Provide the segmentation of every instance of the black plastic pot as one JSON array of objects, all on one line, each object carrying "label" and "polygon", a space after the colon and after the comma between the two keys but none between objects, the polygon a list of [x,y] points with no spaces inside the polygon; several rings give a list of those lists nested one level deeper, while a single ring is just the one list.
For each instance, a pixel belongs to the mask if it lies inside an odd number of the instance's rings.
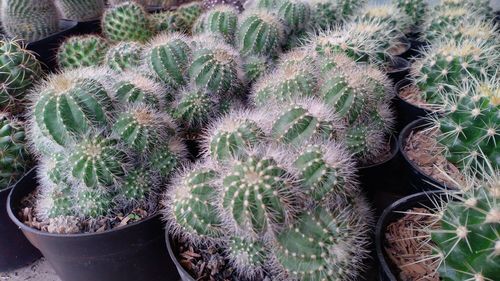
[{"label": "black plastic pot", "polygon": [[[0,268],[0,272],[10,271],[30,264],[38,259],[43,255],[34,247],[31,244],[25,237],[19,228],[10,219],[7,212],[7,199],[11,189],[0,191]],[[26,185],[33,184],[33,182],[26,181]]]},{"label": "black plastic pot", "polygon": [[408,38],[409,42],[411,46],[409,50],[404,54],[405,58],[412,60],[416,59],[422,56],[422,52],[430,48],[430,43],[426,41],[423,41],[419,39],[415,38]]},{"label": "black plastic pot", "polygon": [[145,281],[178,280],[177,270],[165,250],[164,230],[159,214],[120,228],[99,233],[79,234],[70,235],[52,234],[31,228],[21,222],[16,215],[22,199],[35,190],[35,185],[31,184],[37,177],[33,170],[11,190],[8,201],[8,210],[10,218],[14,221],[31,243],[40,250],[52,266],[62,281]]},{"label": "black plastic pot", "polygon": [[82,22],[78,22],[76,27],[75,34],[81,35],[90,34],[100,34],[102,30],[101,26],[101,22],[100,18],[95,20],[86,21]]},{"label": "black plastic pot", "polygon": [[398,141],[403,162],[403,166],[405,167],[406,175],[408,182],[409,186],[413,188],[414,192],[412,193],[428,190],[434,190],[445,189],[447,186],[428,176],[414,163],[409,159],[405,149],[408,139],[411,133],[419,131],[429,127],[430,125],[426,119],[420,119],[422,120],[417,120],[411,123],[404,128],[401,133]]},{"label": "black plastic pot", "polygon": [[410,123],[423,117],[425,117],[433,113],[433,112],[427,109],[422,108],[412,104],[406,101],[400,97],[400,93],[405,87],[410,86],[412,82],[408,79],[404,79],[398,82],[397,82],[395,86],[396,94],[394,101],[394,103],[397,113],[398,118],[397,127],[398,132],[402,130],[406,126]]},{"label": "black plastic pot", "polygon": [[398,40],[401,46],[402,44],[403,48],[404,49],[397,51],[399,52],[391,52],[392,55],[395,56],[401,57],[407,59],[406,54],[410,49],[411,47],[411,43],[407,37],[405,36],[402,37],[398,39]]},{"label": "black plastic pot", "polygon": [[168,253],[170,258],[173,262],[174,263],[180,277],[182,281],[195,281],[195,280],[180,264],[177,259],[178,251],[177,253],[177,248],[167,232],[165,232],[165,240]]},{"label": "black plastic pot", "polygon": [[396,276],[398,275],[396,267],[391,262],[385,252],[385,233],[388,225],[404,216],[403,212],[416,207],[422,207],[433,208],[432,198],[437,199],[437,197],[445,198],[442,191],[432,191],[428,192],[424,192],[411,195],[403,198],[394,203],[386,209],[380,217],[377,223],[375,233],[375,243],[377,259],[379,264],[379,281],[400,281]]},{"label": "black plastic pot", "polygon": [[391,79],[394,83],[398,83],[400,81],[406,78],[406,77],[409,73],[410,69],[410,65],[411,66],[409,61],[401,57],[394,57],[393,61],[389,62],[389,63],[387,67],[392,69],[386,71],[387,74]]},{"label": "black plastic pot", "polygon": [[360,167],[359,171],[361,186],[364,191],[367,195],[369,199],[374,205],[377,216],[388,206],[400,198],[408,194],[407,189],[401,188],[406,180],[402,176],[402,168],[401,161],[399,157],[399,148],[397,138],[392,136],[390,140],[390,144],[391,150],[390,157],[379,163],[373,164],[368,166]]},{"label": "black plastic pot", "polygon": [[53,72],[57,70],[57,63],[56,58],[57,50],[61,42],[67,37],[75,33],[77,29],[77,22],[68,20],[60,20],[60,32],[56,33],[45,38],[37,41],[31,42],[27,44],[27,49],[28,49],[36,53],[37,57],[42,63],[44,67],[47,71]]}]

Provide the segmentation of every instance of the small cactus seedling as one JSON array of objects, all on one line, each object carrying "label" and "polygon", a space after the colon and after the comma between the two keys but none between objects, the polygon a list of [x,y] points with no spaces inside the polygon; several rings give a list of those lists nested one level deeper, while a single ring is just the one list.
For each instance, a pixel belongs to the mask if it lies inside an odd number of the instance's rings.
[{"label": "small cactus seedling", "polygon": [[32,125],[38,127],[43,135],[49,138],[58,144],[65,145],[68,141],[74,137],[81,137],[91,129],[107,125],[113,106],[110,96],[110,91],[107,86],[106,82],[107,78],[112,78],[106,70],[89,68],[90,69],[79,69],[58,74],[53,75],[46,81],[33,91]]},{"label": "small cactus seedling", "polygon": [[424,99],[431,104],[441,104],[443,95],[451,91],[453,87],[459,86],[463,81],[471,79],[479,79],[493,75],[498,66],[498,54],[493,46],[488,46],[486,42],[466,40],[460,41],[445,41],[434,44],[431,49],[423,52],[423,57],[412,66],[411,74],[416,84],[422,93]]},{"label": "small cactus seedling", "polygon": [[238,156],[244,153],[255,145],[262,141],[265,135],[262,128],[259,125],[259,117],[254,113],[246,111],[233,111],[226,115],[212,125],[208,130],[204,146],[207,154],[213,159],[217,161],[224,161]]},{"label": "small cactus seedling", "polygon": [[19,38],[27,42],[33,42],[47,37],[59,31],[59,21],[60,17],[56,6],[53,0],[39,1],[41,0],[3,0],[2,3],[1,10],[2,26],[7,35],[12,38]]},{"label": "small cactus seedling", "polygon": [[0,178],[0,191],[8,188],[23,176],[24,172],[29,168],[30,162],[27,150],[25,144],[25,133],[22,122],[18,121],[7,116],[7,114],[0,112],[0,171],[1,169]]},{"label": "small cactus seedling", "polygon": [[138,68],[142,64],[141,58],[141,54],[143,51],[143,46],[138,43],[134,42],[120,42],[114,46],[110,47],[106,54],[104,64],[117,72],[121,72]]},{"label": "small cactus seedling", "polygon": [[244,75],[242,71],[242,63],[239,54],[235,49],[228,45],[223,43],[221,43],[214,45],[208,45],[194,51],[193,60],[189,68],[189,73],[192,83],[197,87],[218,94],[226,93],[234,91],[242,82],[244,78]]},{"label": "small cactus seedling", "polygon": [[170,190],[166,194],[166,210],[163,212],[167,219],[167,227],[172,235],[186,237],[194,244],[205,243],[208,241],[214,242],[221,238],[224,234],[222,226],[223,222],[218,214],[218,209],[216,205],[217,189],[215,182],[218,175],[216,171],[208,164],[196,164],[192,169],[181,172],[173,178]]},{"label": "small cactus seedling", "polygon": [[236,9],[231,6],[225,5],[219,5],[206,12],[204,16],[204,24],[203,31],[217,33],[223,36],[226,42],[230,44],[234,42],[234,37],[236,32],[238,20],[238,13]]},{"label": "small cactus seedling", "polygon": [[292,33],[305,29],[309,22],[311,14],[311,8],[308,2],[300,0],[284,0],[278,2],[277,10],[278,10],[277,14],[285,23]]},{"label": "small cactus seedling", "polygon": [[281,50],[281,46],[285,37],[285,28],[278,17],[264,11],[247,11],[241,16],[237,34],[237,39],[236,43],[238,46],[242,55],[246,56],[251,54],[272,56],[278,54]]},{"label": "small cactus seedling", "polygon": [[103,15],[102,26],[103,33],[111,42],[126,41],[133,41],[144,42],[150,39],[153,34],[152,26],[147,13],[142,6],[134,2],[128,1],[114,7],[108,8]]},{"label": "small cactus seedling", "polygon": [[5,39],[0,41],[0,110],[14,110],[13,106],[18,106],[25,94],[32,86],[36,80],[40,77],[42,73],[40,64],[33,54],[23,48],[22,44],[20,42],[13,40]]},{"label": "small cactus seedling", "polygon": [[438,137],[439,142],[445,147],[445,155],[449,161],[455,164],[465,172],[470,172],[482,167],[487,163],[490,163],[494,169],[500,168],[500,151],[498,144],[500,141],[500,117],[499,104],[500,88],[497,82],[473,82],[471,83],[464,83],[461,87],[454,100],[449,101],[448,110],[445,115],[435,120],[435,124],[439,129],[440,133]]},{"label": "small cactus seedling", "polygon": [[153,76],[158,78],[172,88],[177,89],[187,84],[187,73],[191,60],[191,49],[185,36],[177,33],[170,34],[162,34],[152,40],[151,41],[145,51],[145,63]]},{"label": "small cactus seedling", "polygon": [[104,0],[56,0],[56,4],[57,4],[65,19],[75,20],[81,22],[92,20],[100,18],[104,11],[105,5]]},{"label": "small cactus seedling", "polygon": [[71,37],[64,41],[59,48],[57,56],[58,63],[61,68],[70,69],[81,67],[98,66],[102,64],[109,46],[106,40],[100,36],[92,35],[86,35],[82,36],[77,36]]}]

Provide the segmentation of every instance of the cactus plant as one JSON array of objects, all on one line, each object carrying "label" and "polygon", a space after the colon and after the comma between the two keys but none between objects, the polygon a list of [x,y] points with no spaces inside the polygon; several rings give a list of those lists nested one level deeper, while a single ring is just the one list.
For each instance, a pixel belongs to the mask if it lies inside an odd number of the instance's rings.
[{"label": "cactus plant", "polygon": [[284,0],[278,2],[277,11],[278,16],[282,19],[290,30],[290,31],[294,33],[298,31],[302,30],[309,24],[309,20],[311,15],[311,10],[310,6],[307,2],[299,0]]},{"label": "cactus plant", "polygon": [[57,56],[58,63],[61,68],[71,69],[80,67],[97,66],[101,65],[108,49],[108,45],[105,39],[99,36],[93,35],[84,35],[82,36],[74,36],[67,39],[63,42],[59,48]]},{"label": "cactus plant", "polygon": [[257,80],[267,72],[271,68],[272,64],[268,58],[264,56],[252,56],[244,57],[243,64],[243,70],[245,74],[247,81],[251,83]]},{"label": "cactus plant", "polygon": [[58,144],[64,145],[74,138],[79,138],[83,136],[91,129],[97,129],[108,124],[111,110],[114,108],[110,96],[111,91],[106,83],[107,78],[111,78],[109,72],[103,69],[90,69],[80,69],[53,75],[36,89],[34,90],[33,101],[33,106],[31,112],[33,120],[33,126],[38,127],[43,135],[49,138]]},{"label": "cactus plant", "polygon": [[32,53],[24,49],[22,45],[19,41],[5,39],[0,41],[0,59],[1,63],[0,80],[1,85],[0,94],[0,110],[13,110],[14,105],[18,106],[27,91],[31,88],[35,81],[39,79],[42,73],[40,64]]},{"label": "cactus plant", "polygon": [[53,0],[42,1],[36,0],[6,0],[2,2],[1,18],[4,30],[9,37],[15,38],[19,38],[25,41],[30,42],[40,40],[59,31],[59,21],[60,17],[56,6]]},{"label": "cactus plant", "polygon": [[140,66],[142,61],[141,55],[143,51],[143,46],[138,43],[134,42],[121,42],[109,48],[107,52],[105,57],[104,64],[116,71],[121,72],[128,70],[134,69]]},{"label": "cactus plant", "polygon": [[129,72],[125,72],[119,81],[114,84],[114,95],[116,99],[124,104],[144,104],[155,108],[159,110],[165,110],[165,103],[169,100],[164,93],[163,85],[153,80],[136,73]]},{"label": "cactus plant", "polygon": [[424,100],[431,104],[438,104],[442,103],[442,94],[451,91],[454,86],[458,86],[462,81],[470,79],[479,79],[493,75],[498,66],[497,59],[498,55],[494,49],[496,48],[489,46],[485,41],[465,40],[459,41],[445,41],[434,44],[431,49],[423,52],[423,57],[412,66],[411,75],[415,83],[422,93]]},{"label": "cactus plant", "polygon": [[23,176],[24,172],[26,172],[30,165],[30,161],[25,144],[25,133],[22,122],[16,120],[8,116],[7,114],[0,112],[0,171],[1,169],[0,178],[0,191],[8,188]]},{"label": "cactus plant", "polygon": [[191,49],[185,36],[177,33],[170,34],[162,34],[152,39],[146,48],[144,56],[145,58],[145,64],[153,76],[161,80],[169,86],[176,89],[186,85],[188,80],[187,73],[191,60]]},{"label": "cactus plant", "polygon": [[237,9],[238,13],[243,11],[243,5],[246,1],[236,0],[203,0],[202,2],[203,6],[206,10],[213,9],[221,5],[227,5],[231,6],[236,9]]},{"label": "cactus plant", "polygon": [[227,43],[231,44],[234,40],[234,38],[236,31],[238,19],[238,13],[236,9],[231,6],[227,5],[218,5],[205,13],[204,18],[204,23],[202,29],[206,32],[212,32],[217,33],[222,35]]},{"label": "cactus plant", "polygon": [[483,167],[487,162],[495,169],[500,168],[500,154],[497,146],[500,139],[499,116],[499,96],[500,88],[497,82],[482,81],[484,82],[475,81],[473,82],[464,82],[459,89],[457,93],[454,92],[455,98],[448,101],[446,114],[439,118],[435,119],[435,126],[439,129],[438,140],[445,148],[445,155],[450,162],[455,164],[465,172],[471,172]]},{"label": "cactus plant", "polygon": [[190,33],[194,24],[198,18],[202,13],[202,7],[201,3],[195,1],[190,3],[179,6],[175,12],[175,25],[178,30],[185,33]]},{"label": "cactus plant", "polygon": [[197,89],[187,88],[182,90],[180,95],[173,103],[173,108],[175,108],[173,115],[184,127],[194,129],[198,128],[210,120],[218,111],[218,102],[219,98],[214,94],[205,90]]},{"label": "cactus plant", "polygon": [[426,0],[393,0],[393,3],[409,18],[412,28],[414,29],[422,25],[428,15],[429,11],[429,6]]},{"label": "cactus plant", "polygon": [[281,46],[285,36],[285,29],[279,18],[265,11],[247,11],[241,16],[236,38],[236,43],[239,47],[241,53],[245,56],[253,54],[256,55],[277,55],[281,50]]},{"label": "cactus plant", "polygon": [[124,41],[133,41],[144,42],[150,39],[153,34],[153,29],[147,13],[142,6],[134,2],[128,1],[114,7],[108,8],[103,15],[102,26],[103,33],[107,39],[113,42]]},{"label": "cactus plant", "polygon": [[359,17],[362,19],[375,19],[379,20],[383,22],[387,22],[391,27],[400,31],[408,31],[409,25],[410,24],[407,18],[403,14],[401,10],[395,5],[391,3],[378,3],[374,4],[369,4],[364,6],[360,11]]},{"label": "cactus plant", "polygon": [[104,0],[56,0],[56,3],[65,18],[68,19],[82,22],[86,21],[93,20],[100,18],[104,11],[105,5]]}]

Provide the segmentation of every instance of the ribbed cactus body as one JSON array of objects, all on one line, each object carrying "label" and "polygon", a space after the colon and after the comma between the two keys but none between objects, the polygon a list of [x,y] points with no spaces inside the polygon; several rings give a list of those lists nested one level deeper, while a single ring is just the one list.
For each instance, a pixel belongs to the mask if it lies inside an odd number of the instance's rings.
[{"label": "ribbed cactus body", "polygon": [[121,42],[116,45],[111,47],[110,47],[106,54],[105,59],[105,65],[109,66],[113,70],[121,72],[134,69],[138,67],[141,63],[141,53],[143,52],[143,48],[140,44],[133,42]]},{"label": "ribbed cactus body", "polygon": [[161,35],[151,41],[150,45],[145,54],[145,62],[154,76],[161,80],[173,88],[178,88],[184,86],[187,82],[187,72],[191,59],[191,50],[186,40],[186,38],[178,34],[171,35]]},{"label": "ribbed cactus body", "polygon": [[48,194],[43,194],[46,200],[45,204],[46,210],[37,210],[44,213],[42,215],[48,218],[53,218],[61,216],[66,216],[73,215],[74,211],[73,200],[75,199],[73,195],[70,187],[66,184],[63,183],[61,184],[51,186],[51,190],[45,191]]},{"label": "ribbed cactus body", "polygon": [[198,18],[202,13],[202,7],[201,3],[195,1],[190,3],[179,6],[175,12],[175,27],[178,29],[175,31],[180,31],[186,33],[190,33],[194,24]]},{"label": "ribbed cactus body", "polygon": [[186,89],[178,99],[174,103],[174,107],[175,109],[173,115],[179,122],[189,128],[197,128],[209,121],[209,120],[217,111],[218,99],[212,93],[202,90],[190,89]]},{"label": "ribbed cactus body", "polygon": [[379,126],[374,121],[364,121],[366,122],[357,123],[348,128],[344,134],[343,138],[348,149],[362,164],[371,163],[379,157],[384,147],[387,143],[387,137]]},{"label": "ribbed cactus body", "polygon": [[230,6],[237,10],[239,12],[243,11],[243,5],[246,1],[236,0],[203,0],[202,3],[203,3],[203,7],[208,10],[216,8],[222,5],[225,5]]},{"label": "ribbed cactus body", "polygon": [[193,56],[193,60],[189,68],[189,74],[192,81],[197,87],[217,94],[230,92],[236,88],[241,83],[241,63],[238,52],[228,45],[222,44],[214,46],[209,46],[196,50]]},{"label": "ribbed cactus body", "polygon": [[235,236],[231,236],[229,240],[226,252],[231,262],[238,272],[240,276],[246,277],[250,279],[261,277],[264,265],[266,264],[268,256],[268,250],[261,241],[254,239]]},{"label": "ribbed cactus body", "polygon": [[171,223],[174,230],[174,234],[186,234],[190,236],[193,241],[197,241],[201,238],[205,238],[209,240],[219,238],[224,234],[222,228],[222,222],[217,214],[217,208],[214,203],[214,199],[217,195],[213,181],[217,178],[217,173],[209,168],[204,167],[200,167],[174,180],[178,181],[178,184],[171,194],[172,205],[170,206],[172,219],[169,223]]},{"label": "ribbed cactus body", "polygon": [[233,43],[235,34],[237,28],[238,18],[238,13],[233,7],[224,5],[222,6],[218,5],[213,9],[208,11],[205,15],[205,22],[203,30],[207,32],[211,32],[221,34],[225,39],[227,43]]},{"label": "ribbed cactus body", "polygon": [[97,190],[86,188],[82,188],[76,196],[75,210],[80,216],[93,218],[97,218],[102,217],[106,215],[111,211],[114,206],[111,196],[106,192],[101,190]]},{"label": "ribbed cactus body", "polygon": [[76,36],[68,38],[59,48],[57,56],[58,63],[61,68],[70,69],[81,67],[98,66],[102,64],[109,46],[105,39],[99,36],[91,35],[86,35],[84,36]]},{"label": "ribbed cactus body", "polygon": [[0,110],[11,110],[15,106],[19,105],[19,100],[23,98],[27,90],[29,90],[37,79],[42,75],[41,66],[33,54],[24,49],[18,42],[6,39],[8,40],[0,40],[0,64],[2,65],[0,73],[0,81],[1,85],[0,90]]},{"label": "ribbed cactus body", "polygon": [[284,27],[278,18],[273,15],[263,11],[255,12],[250,11],[241,17],[237,35],[237,44],[242,55],[252,55],[250,54],[271,56],[280,52],[282,42],[284,38]]},{"label": "ribbed cactus body", "polygon": [[187,153],[187,149],[183,142],[179,139],[175,138],[171,138],[166,144],[161,147],[157,147],[156,149],[152,151],[150,160],[151,162],[150,166],[152,170],[159,173],[162,177],[168,177],[182,164]]},{"label": "ribbed cactus body", "polygon": [[150,39],[153,34],[151,23],[146,12],[143,7],[138,4],[129,1],[111,8],[107,9],[103,16],[102,25],[103,34],[112,42],[127,41],[131,41],[144,42]]},{"label": "ribbed cactus body", "polygon": [[249,82],[253,82],[257,80],[267,72],[271,66],[271,64],[268,59],[264,56],[249,56],[245,58],[244,57],[243,66],[243,71],[245,72],[245,76],[246,78]]},{"label": "ribbed cactus body", "polygon": [[41,86],[39,94],[34,103],[34,117],[37,125],[41,130],[44,135],[50,138],[60,145],[64,145],[73,137],[81,137],[91,129],[100,127],[108,124],[108,116],[113,107],[108,91],[99,81],[91,77],[79,76],[77,72],[54,75],[46,84]]},{"label": "ribbed cactus body", "polygon": [[80,21],[85,21],[98,19],[104,11],[105,5],[104,0],[56,0],[56,2],[65,19]]},{"label": "ribbed cactus body", "polygon": [[284,169],[280,167],[274,159],[269,157],[256,155],[251,155],[232,166],[231,169],[223,179],[223,185],[224,191],[222,197],[222,207],[227,211],[227,215],[234,223],[236,229],[247,232],[252,235],[257,235],[272,232],[274,228],[283,226],[288,220],[292,210],[291,202],[289,198],[293,193],[291,180]]},{"label": "ribbed cactus body", "polygon": [[277,13],[279,16],[292,31],[295,32],[299,31],[305,28],[309,22],[311,14],[311,8],[308,2],[299,0],[284,0],[279,2],[278,7],[278,11]]},{"label": "ribbed cactus body", "polygon": [[0,190],[8,188],[23,176],[24,172],[29,168],[29,158],[25,144],[25,133],[22,122],[10,118],[2,113],[0,113],[0,186]]},{"label": "ribbed cactus body", "polygon": [[397,7],[409,17],[411,21],[412,26],[417,27],[423,24],[428,14],[429,10],[427,1],[423,0],[393,0]]},{"label": "ribbed cactus body", "polygon": [[485,166],[486,161],[496,169],[500,168],[500,150],[498,146],[500,139],[500,129],[498,125],[500,121],[500,113],[499,109],[498,96],[500,89],[492,85],[482,85],[478,84],[471,87],[465,87],[461,89],[462,97],[456,101],[451,103],[451,110],[446,114],[437,120],[436,124],[439,128],[440,133],[438,139],[441,144],[445,146],[445,155],[449,161],[455,164],[465,171],[473,171],[479,167]]},{"label": "ribbed cactus body", "polygon": [[115,84],[115,95],[117,99],[125,104],[137,104],[142,103],[158,109],[163,109],[165,101],[164,101],[159,93],[161,85],[144,77],[138,76],[136,79],[132,78],[131,80],[122,80]]},{"label": "ribbed cactus body", "polygon": [[118,115],[117,119],[113,126],[113,131],[131,148],[137,151],[142,152],[148,149],[152,149],[156,146],[161,144],[175,133],[176,128],[174,123],[170,116],[157,110],[150,106],[138,104],[130,107],[126,109]]},{"label": "ribbed cactus body", "polygon": [[100,186],[108,186],[113,184],[116,179],[124,175],[124,167],[128,164],[126,154],[117,141],[94,135],[90,138],[77,144],[70,154],[69,159],[72,176],[82,181],[87,187],[92,188]]},{"label": "ribbed cactus body", "polygon": [[134,202],[140,201],[146,199],[153,185],[154,185],[152,173],[143,169],[136,169],[129,173],[125,178],[121,188],[120,192],[126,200]]},{"label": "ribbed cactus body", "polygon": [[42,1],[38,0],[6,0],[2,2],[2,23],[4,30],[9,37],[15,38],[19,38],[28,42],[40,40],[59,31],[59,14],[56,6],[53,0]]},{"label": "ribbed cactus body", "polygon": [[320,29],[324,30],[334,25],[338,21],[336,10],[336,6],[334,2],[329,0],[315,0],[310,2],[311,8],[311,25]]}]

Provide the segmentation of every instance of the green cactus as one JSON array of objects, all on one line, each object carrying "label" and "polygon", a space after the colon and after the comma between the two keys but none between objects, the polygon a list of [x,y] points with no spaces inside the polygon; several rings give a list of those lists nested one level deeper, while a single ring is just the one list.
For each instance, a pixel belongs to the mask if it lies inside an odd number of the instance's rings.
[{"label": "green cactus", "polygon": [[257,55],[265,55],[270,56],[278,54],[281,50],[281,46],[284,40],[284,27],[279,18],[265,11],[249,11],[244,14],[241,17],[236,37],[236,44],[239,48],[242,55],[247,56],[252,54]]},{"label": "green cactus", "polygon": [[141,59],[141,55],[143,51],[143,46],[135,42],[120,42],[114,46],[110,47],[105,56],[104,64],[116,71],[121,72],[128,70],[132,70],[138,68],[142,63]]},{"label": "green cactus", "polygon": [[69,69],[92,66],[98,66],[102,64],[109,46],[105,39],[99,36],[93,35],[84,35],[82,36],[74,36],[67,39],[63,42],[59,48],[57,56],[57,60],[60,67],[65,69]]},{"label": "green cactus", "polygon": [[89,189],[85,187],[81,187],[76,196],[75,209],[76,214],[82,217],[97,218],[102,217],[110,213],[110,211],[114,208],[114,204],[110,195],[110,194],[102,190]]},{"label": "green cactus", "polygon": [[264,235],[280,228],[287,224],[291,218],[295,208],[293,199],[297,192],[292,179],[286,170],[282,168],[276,160],[264,151],[256,151],[256,152],[242,158],[229,167],[227,174],[222,179],[223,190],[222,195],[222,206],[224,210],[226,218],[237,230],[245,232],[252,236],[259,235]]},{"label": "green cactus", "polygon": [[448,102],[449,108],[445,115],[435,120],[435,126],[439,129],[438,140],[445,148],[445,156],[452,163],[456,165],[465,172],[472,172],[482,167],[489,162],[495,170],[500,167],[500,151],[497,145],[500,140],[500,130],[499,126],[500,118],[499,104],[500,88],[497,82],[474,82],[472,83],[464,83],[456,94],[457,98]]},{"label": "green cactus", "polygon": [[141,103],[150,106],[159,110],[165,110],[165,102],[169,100],[164,94],[164,90],[162,85],[153,80],[138,74],[129,72],[125,72],[124,77],[114,84],[114,94],[115,98],[124,104],[137,104]]},{"label": "green cactus", "polygon": [[1,85],[0,92],[0,110],[15,110],[21,102],[25,94],[40,77],[42,73],[41,66],[33,54],[26,50],[24,48],[20,42],[13,40],[6,39],[4,40],[0,40],[0,64],[2,65],[0,73],[0,81]]},{"label": "green cactus", "polygon": [[392,2],[409,18],[411,25],[414,30],[422,25],[428,15],[429,11],[429,6],[426,0],[393,0]]},{"label": "green cactus", "polygon": [[181,235],[189,238],[193,243],[209,241],[215,241],[224,235],[221,218],[217,214],[218,210],[214,200],[217,195],[215,183],[214,182],[217,178],[217,173],[207,164],[199,164],[194,166],[191,170],[178,174],[172,181],[171,189],[167,195],[171,204],[166,205],[165,215],[168,217],[167,226],[170,230],[172,235],[177,236]]},{"label": "green cactus", "polygon": [[336,6],[334,1],[326,0],[312,0],[308,2],[310,2],[311,8],[311,25],[319,29],[324,30],[331,27],[335,25],[339,19],[337,19],[337,13]]},{"label": "green cactus", "polygon": [[202,48],[197,49],[193,55],[193,60],[189,68],[189,75],[193,84],[202,89],[218,94],[230,92],[234,91],[239,86],[243,79],[242,68],[242,63],[238,52],[228,45],[221,43],[214,45],[210,44]]},{"label": "green cactus", "polygon": [[344,140],[348,149],[357,159],[360,164],[371,164],[379,158],[383,152],[384,147],[387,145],[387,137],[377,124],[372,121],[366,121],[364,122],[359,122],[349,127],[342,135],[341,139]]},{"label": "green cactus", "polygon": [[124,109],[117,117],[117,119],[113,126],[113,131],[132,149],[142,153],[146,150],[151,150],[156,146],[163,143],[174,134],[176,130],[176,126],[174,122],[168,114],[159,111],[149,106],[142,104],[137,104]]},{"label": "green cactus", "polygon": [[60,145],[65,145],[70,139],[81,137],[91,129],[107,125],[109,120],[109,116],[113,106],[110,96],[110,92],[103,82],[110,78],[105,71],[89,68],[91,69],[79,69],[51,76],[45,83],[40,85],[36,91],[38,95],[34,97],[34,101],[32,112],[34,121],[44,135]]},{"label": "green cactus", "polygon": [[187,149],[181,139],[175,138],[171,138],[167,143],[162,146],[158,147],[152,151],[151,155],[150,164],[152,170],[159,173],[161,176],[166,178],[170,176],[175,170],[178,167],[184,162],[187,154]]},{"label": "green cactus", "polygon": [[203,7],[207,10],[214,9],[222,5],[226,5],[231,7],[235,9],[239,12],[243,11],[243,5],[246,1],[238,0],[204,0],[202,1]]},{"label": "green cactus", "polygon": [[423,27],[424,31],[423,38],[429,41],[439,39],[439,35],[450,31],[456,29],[454,28],[466,19],[470,19],[470,10],[466,8],[461,6],[455,7],[449,7],[442,9],[435,9],[431,16],[424,22]]},{"label": "green cactus", "polygon": [[387,23],[393,28],[400,31],[405,32],[409,31],[410,24],[410,19],[404,15],[404,14],[397,5],[390,3],[373,3],[364,6],[361,10],[359,15],[359,19],[364,20],[376,20]]},{"label": "green cactus", "polygon": [[458,41],[468,40],[485,41],[487,45],[495,45],[499,44],[499,40],[496,28],[490,22],[482,20],[469,20],[461,22],[458,26],[454,26],[449,30],[443,31],[443,33],[438,35],[441,39],[442,37],[447,38]]},{"label": "green cactus", "polygon": [[259,125],[259,118],[253,113],[246,111],[233,111],[214,124],[206,131],[210,132],[207,134],[205,146],[206,152],[213,159],[219,161],[224,161],[236,157],[260,142],[265,136],[263,130]]},{"label": "green cactus", "polygon": [[283,0],[279,2],[277,9],[278,10],[277,15],[283,20],[292,33],[305,29],[309,22],[311,15],[311,8],[308,2],[299,0]]},{"label": "green cactus", "polygon": [[96,135],[92,135],[88,139],[77,144],[71,151],[69,155],[69,162],[72,175],[75,179],[82,180],[86,187],[93,188],[100,186],[109,186],[115,183],[116,179],[122,177],[125,172],[125,166],[129,165],[129,160],[126,151],[122,148],[117,140],[112,139]]},{"label": "green cactus", "polygon": [[147,13],[142,6],[134,2],[128,1],[106,10],[103,16],[102,23],[102,30],[106,38],[113,42],[124,41],[131,41],[144,42],[150,39],[153,34],[153,29]]},{"label": "green cactus", "polygon": [[257,80],[262,76],[271,68],[272,64],[267,57],[263,56],[256,56],[252,55],[252,56],[245,57],[243,63],[243,70],[245,74],[246,79],[250,82],[253,82]]},{"label": "green cactus", "polygon": [[230,261],[241,277],[245,277],[251,280],[261,279],[264,271],[264,266],[267,262],[266,259],[268,256],[268,250],[263,242],[256,239],[247,238],[245,237],[233,236],[228,239],[227,251],[227,255]]},{"label": "green cactus", "polygon": [[342,21],[347,21],[351,19],[359,10],[368,1],[364,0],[336,0],[336,7],[337,19],[341,20]]},{"label": "green cactus", "polygon": [[104,0],[56,0],[56,2],[65,19],[75,20],[81,22],[92,20],[100,18],[104,11],[105,5]]},{"label": "green cactus", "polygon": [[26,0],[3,0],[1,10],[2,25],[5,32],[10,38],[19,38],[27,42],[32,42],[40,40],[59,31],[59,21],[60,17],[54,1]]},{"label": "green cactus", "polygon": [[181,94],[173,104],[174,111],[173,115],[176,120],[186,128],[197,129],[210,120],[217,112],[218,98],[212,93],[202,90],[188,88],[183,90]]},{"label": "green cactus", "polygon": [[38,216],[45,219],[53,218],[63,216],[69,216],[74,214],[74,204],[72,203],[74,199],[71,188],[65,183],[60,183],[58,184],[52,184],[44,185],[40,194],[38,205],[36,211]]},{"label": "green cactus", "polygon": [[25,133],[23,123],[11,118],[6,114],[0,112],[0,186],[0,190],[7,189],[24,175],[30,165],[30,161],[25,142]]},{"label": "green cactus", "polygon": [[174,34],[160,35],[151,41],[145,51],[145,62],[152,76],[156,77],[172,88],[177,89],[187,84],[187,73],[191,60],[191,50],[185,36],[177,33],[172,33]]},{"label": "green cactus", "polygon": [[195,1],[190,3],[179,6],[175,12],[175,26],[178,30],[175,31],[180,31],[186,33],[190,33],[194,24],[198,18],[202,13],[202,7],[201,3]]},{"label": "green cactus", "polygon": [[461,41],[446,41],[434,44],[430,50],[424,52],[422,58],[412,65],[411,75],[415,83],[420,90],[425,101],[431,104],[439,104],[443,103],[443,94],[449,93],[453,88],[460,85],[464,80],[475,79],[479,79],[493,75],[495,70],[498,69],[498,55],[493,47],[487,45],[486,42],[467,40]]},{"label": "green cactus", "polygon": [[126,200],[130,202],[134,202],[146,200],[147,197],[152,188],[155,184],[153,181],[153,175],[151,172],[144,169],[136,169],[128,173],[125,178],[122,186],[120,192]]},{"label": "green cactus", "polygon": [[238,11],[231,6],[227,5],[219,5],[214,8],[206,12],[203,30],[206,32],[211,32],[221,34],[224,38],[226,42],[231,44],[234,40],[235,33],[237,28],[238,16]]}]

